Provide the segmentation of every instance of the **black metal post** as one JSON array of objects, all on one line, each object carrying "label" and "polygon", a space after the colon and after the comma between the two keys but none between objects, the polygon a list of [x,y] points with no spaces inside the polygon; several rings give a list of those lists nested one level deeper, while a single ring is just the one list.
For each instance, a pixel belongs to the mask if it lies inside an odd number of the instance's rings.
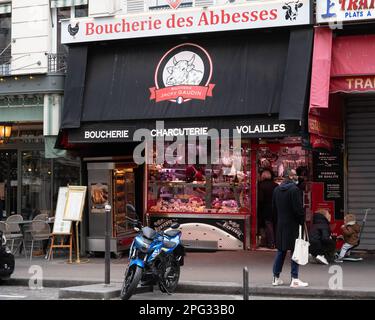
[{"label": "black metal post", "polygon": [[243,300],[249,300],[249,277],[248,268],[246,267],[244,267],[243,272]]},{"label": "black metal post", "polygon": [[111,230],[110,221],[111,207],[108,203],[105,207],[105,284],[108,285],[110,284],[110,252],[111,254],[110,247],[110,242]]}]

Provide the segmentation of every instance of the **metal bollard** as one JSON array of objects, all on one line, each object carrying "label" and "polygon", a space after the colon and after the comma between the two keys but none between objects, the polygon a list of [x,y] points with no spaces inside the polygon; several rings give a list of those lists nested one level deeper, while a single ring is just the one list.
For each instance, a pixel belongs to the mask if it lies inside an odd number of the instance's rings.
[{"label": "metal bollard", "polygon": [[105,205],[105,215],[106,213],[105,222],[105,284],[108,285],[110,284],[110,252],[111,254],[110,245],[111,230],[110,221],[111,207],[109,204]]},{"label": "metal bollard", "polygon": [[243,300],[249,300],[249,274],[248,269],[249,268],[245,267],[243,269]]}]

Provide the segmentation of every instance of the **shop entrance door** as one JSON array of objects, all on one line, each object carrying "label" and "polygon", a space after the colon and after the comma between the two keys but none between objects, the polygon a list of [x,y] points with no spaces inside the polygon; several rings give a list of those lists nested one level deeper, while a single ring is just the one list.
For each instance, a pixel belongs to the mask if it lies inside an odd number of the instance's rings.
[{"label": "shop entrance door", "polygon": [[[133,227],[126,218],[131,213],[127,213],[126,204],[131,204],[136,206],[136,188],[135,173],[137,166],[131,163],[120,163],[107,162],[103,163],[87,163],[88,172],[89,200],[89,235],[87,239],[87,243],[88,251],[95,252],[103,252],[105,248],[104,244],[105,226],[105,205],[109,203],[112,207],[111,218],[112,239],[111,237],[111,251],[117,254],[129,247],[135,234]],[[130,216],[134,219],[136,217]]]},{"label": "shop entrance door", "polygon": [[12,214],[17,213],[17,190],[18,186],[17,175],[17,151],[13,150],[1,150],[0,153],[0,221],[2,217],[4,219]]},{"label": "shop entrance door", "polygon": [[279,143],[269,143],[259,144],[256,146],[257,162],[257,216],[256,214],[257,244],[257,248],[274,248],[275,244],[276,226],[276,218],[272,211],[272,195],[274,188],[283,182],[284,172],[288,169],[292,169],[296,170],[299,177],[299,187],[303,192],[303,201],[306,210],[310,205],[310,194],[308,184],[310,180],[310,166],[309,153],[303,149],[300,143],[281,142]]}]

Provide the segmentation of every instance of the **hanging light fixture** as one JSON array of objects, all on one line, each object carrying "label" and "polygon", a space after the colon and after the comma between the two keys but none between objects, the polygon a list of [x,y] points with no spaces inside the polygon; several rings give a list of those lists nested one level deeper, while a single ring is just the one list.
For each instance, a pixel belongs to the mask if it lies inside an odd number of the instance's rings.
[{"label": "hanging light fixture", "polygon": [[8,124],[0,123],[0,141],[3,141],[3,143],[8,140],[11,136],[12,131],[12,127],[11,124]]}]

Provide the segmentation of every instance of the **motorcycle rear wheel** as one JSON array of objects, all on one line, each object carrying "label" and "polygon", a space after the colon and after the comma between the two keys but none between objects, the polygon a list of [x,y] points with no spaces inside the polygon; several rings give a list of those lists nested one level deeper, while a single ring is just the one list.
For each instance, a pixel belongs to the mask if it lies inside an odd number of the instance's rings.
[{"label": "motorcycle rear wheel", "polygon": [[127,300],[132,296],[136,289],[138,285],[138,284],[142,277],[143,269],[136,265],[132,265],[127,271],[121,290],[120,296],[121,300]]}]

